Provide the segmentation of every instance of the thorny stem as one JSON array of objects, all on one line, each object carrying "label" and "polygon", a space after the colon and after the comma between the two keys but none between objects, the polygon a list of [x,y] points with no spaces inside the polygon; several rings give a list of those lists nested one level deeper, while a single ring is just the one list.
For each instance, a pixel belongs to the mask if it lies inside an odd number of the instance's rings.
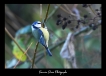
[{"label": "thorny stem", "polygon": [[[34,62],[36,55],[37,50],[39,43],[38,41],[36,44],[36,46],[33,59],[32,66],[33,69]],[[46,12],[46,16],[43,23],[42,27],[44,28],[44,24],[47,18],[49,10],[50,4],[48,4],[48,7]]]},{"label": "thorny stem", "polygon": [[[6,28],[5,26],[5,30],[6,32],[9,36],[15,43],[22,52],[24,53],[24,51],[15,40]],[[31,63],[32,63],[32,61],[28,54],[26,52],[26,55]],[[35,64],[34,66],[36,67]]]},{"label": "thorny stem", "polygon": [[[25,50],[24,54],[21,54],[23,55],[19,58],[21,59],[23,56],[24,55],[27,53],[29,48],[31,47],[32,43],[28,46],[28,47],[26,51]],[[21,61],[19,60],[13,68],[17,68],[16,67],[19,63]]]}]

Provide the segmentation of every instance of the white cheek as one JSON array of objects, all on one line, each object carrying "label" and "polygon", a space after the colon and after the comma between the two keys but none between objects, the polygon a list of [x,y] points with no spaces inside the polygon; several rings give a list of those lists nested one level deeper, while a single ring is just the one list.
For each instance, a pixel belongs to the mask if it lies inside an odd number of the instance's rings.
[{"label": "white cheek", "polygon": [[41,24],[36,24],[36,27],[41,27]]}]

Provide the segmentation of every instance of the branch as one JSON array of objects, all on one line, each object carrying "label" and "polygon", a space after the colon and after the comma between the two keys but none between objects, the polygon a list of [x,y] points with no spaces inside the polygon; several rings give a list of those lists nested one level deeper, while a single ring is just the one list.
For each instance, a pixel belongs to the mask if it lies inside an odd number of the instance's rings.
[{"label": "branch", "polygon": [[96,15],[97,15],[93,9],[92,9],[91,5],[88,6],[92,12]]},{"label": "branch", "polygon": [[76,14],[72,13],[72,12],[66,4],[64,4],[65,8],[69,11],[71,15],[76,17]]},{"label": "branch", "polygon": [[47,20],[46,21],[51,17],[53,16],[53,15],[61,5],[61,4],[57,5],[56,5],[54,9],[48,16]]},{"label": "branch", "polygon": [[[6,28],[5,26],[5,30],[6,32],[9,36],[15,43],[22,52],[24,53],[24,51],[15,40]],[[26,55],[31,63],[32,63],[32,61],[28,54],[26,52]],[[36,67],[35,64],[34,66]]]},{"label": "branch", "polygon": [[[39,43],[38,41],[36,44],[36,46],[33,59],[32,66],[33,69],[34,62],[36,55],[37,50]],[[48,13],[50,5],[49,3],[48,6],[45,19],[42,26],[44,29],[44,24],[48,16]]]},{"label": "branch", "polygon": [[36,45],[35,52],[34,50],[34,55],[32,63],[32,69],[34,65],[34,61],[36,56],[37,48],[39,44],[39,42],[37,42]]},{"label": "branch", "polygon": [[[50,47],[51,52],[52,51],[57,47],[65,42],[65,40],[63,40],[57,44]],[[39,58],[36,59],[35,63],[39,62],[44,56],[44,52],[41,53],[36,56]],[[39,55],[41,57],[38,57]],[[46,53],[47,53],[47,52],[46,51]]]},{"label": "branch", "polygon": [[[32,44],[32,42],[28,47],[26,51],[25,50],[24,54],[21,54],[23,55],[19,58],[21,59],[23,56],[24,55],[27,53]],[[16,67],[19,63],[21,61],[19,60],[13,68],[17,68]]]},{"label": "branch", "polygon": [[49,8],[50,8],[50,4],[48,4],[48,7],[46,12],[46,16],[43,23],[42,27],[44,27],[44,23],[45,23],[48,16]]},{"label": "branch", "polygon": [[[59,6],[60,9],[69,14],[71,13],[66,10],[61,6]],[[58,6],[58,5],[57,4],[57,6]]]}]

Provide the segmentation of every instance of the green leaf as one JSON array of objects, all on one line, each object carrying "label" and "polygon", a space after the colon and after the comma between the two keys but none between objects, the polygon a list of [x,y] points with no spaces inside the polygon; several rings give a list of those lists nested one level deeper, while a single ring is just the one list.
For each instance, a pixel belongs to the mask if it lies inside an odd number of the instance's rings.
[{"label": "green leaf", "polygon": [[[14,43],[14,45],[13,45],[13,51],[12,52],[17,59],[21,61],[26,61],[26,59],[27,58],[26,55],[23,55],[24,53],[19,49],[19,47]],[[22,39],[16,39],[17,42],[23,50],[25,51],[26,48],[25,48],[25,45],[23,44]],[[22,56],[22,59],[21,56]],[[22,55],[23,55],[23,56]],[[21,59],[20,58],[21,58]]]}]

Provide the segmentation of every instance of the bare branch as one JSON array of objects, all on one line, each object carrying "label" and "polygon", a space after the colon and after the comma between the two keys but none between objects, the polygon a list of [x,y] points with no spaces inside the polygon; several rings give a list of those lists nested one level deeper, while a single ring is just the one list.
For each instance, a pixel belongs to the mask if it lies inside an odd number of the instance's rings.
[{"label": "bare branch", "polygon": [[68,11],[69,11],[71,15],[76,17],[77,16],[73,13],[72,12],[66,4],[64,4],[64,5]]},{"label": "bare branch", "polygon": [[[36,48],[35,48],[33,60],[32,65],[32,69],[33,67],[36,55],[37,50],[39,43],[38,41],[36,44]],[[49,8],[50,8],[50,4],[48,4],[48,7],[46,12],[46,16],[43,23],[42,27],[44,28],[45,27],[44,24],[48,16]]]},{"label": "bare branch", "polygon": [[32,68],[33,68],[36,55],[37,50],[39,43],[38,41],[36,44],[35,52],[34,50],[34,55],[32,63]]},{"label": "bare branch", "polygon": [[[9,36],[15,43],[22,52],[24,53],[24,51],[15,40],[6,28],[5,26],[5,30],[6,32]],[[26,55],[32,64],[32,61],[28,54],[26,52]],[[34,66],[36,67],[35,64]]]},{"label": "bare branch", "polygon": [[[21,59],[23,56],[24,55],[27,53],[32,44],[32,42],[28,47],[24,53],[25,54],[21,54],[23,55],[19,58]],[[13,68],[17,68],[16,67],[19,63],[21,61],[19,60]]]}]

